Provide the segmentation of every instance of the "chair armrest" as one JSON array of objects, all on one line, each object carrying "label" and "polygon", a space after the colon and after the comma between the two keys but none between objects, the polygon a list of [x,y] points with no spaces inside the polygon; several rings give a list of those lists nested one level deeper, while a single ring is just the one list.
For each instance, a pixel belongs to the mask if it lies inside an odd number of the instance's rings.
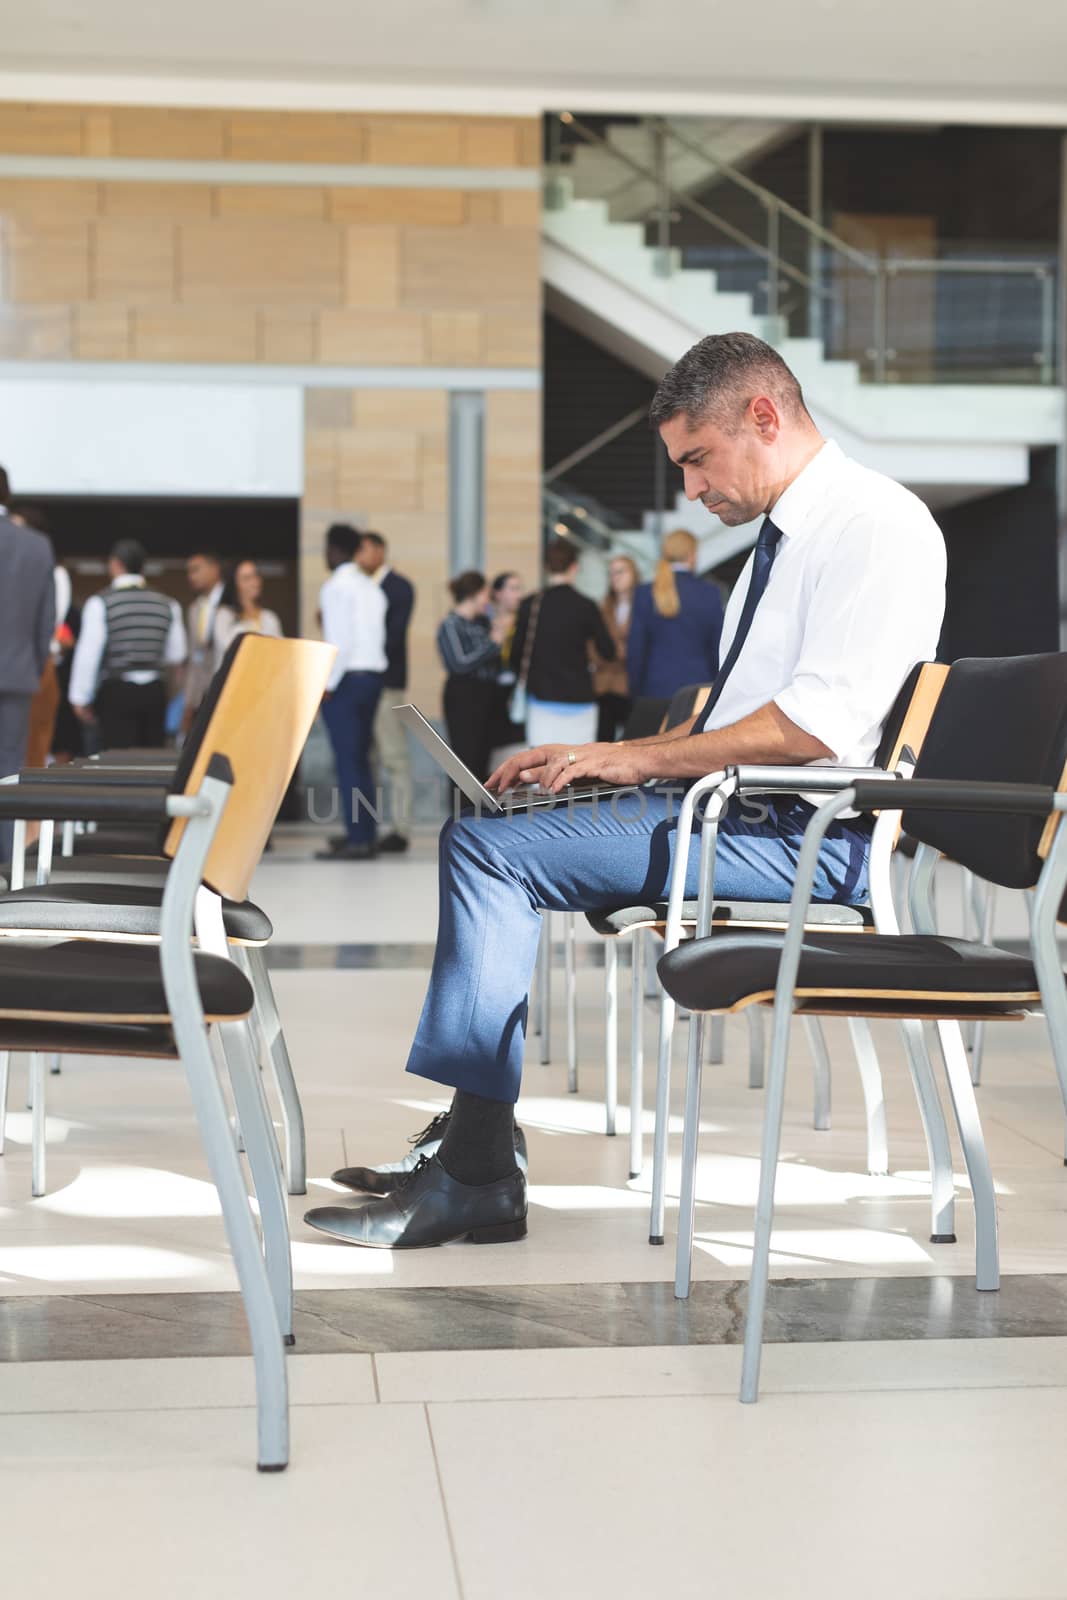
[{"label": "chair armrest", "polygon": [[1055,810],[1067,809],[1067,795],[1059,795],[1051,786],[971,781],[967,780],[863,779],[852,784],[854,808],[861,811],[910,809],[1033,815],[1046,817]]},{"label": "chair armrest", "polygon": [[152,789],[115,787],[95,783],[78,786],[71,784],[20,784],[0,785],[0,820],[164,822],[171,813],[168,791],[158,785]]},{"label": "chair armrest", "polygon": [[772,766],[747,765],[726,768],[737,779],[738,793],[781,793],[796,794],[808,792],[834,793],[864,779],[883,778],[888,782],[896,782],[893,776],[874,768],[854,768],[812,765]]}]

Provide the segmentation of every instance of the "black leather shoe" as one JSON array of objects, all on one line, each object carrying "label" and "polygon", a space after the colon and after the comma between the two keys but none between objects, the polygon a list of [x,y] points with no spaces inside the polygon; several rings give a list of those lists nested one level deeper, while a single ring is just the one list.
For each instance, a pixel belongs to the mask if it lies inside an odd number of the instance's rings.
[{"label": "black leather shoe", "polygon": [[[426,1127],[408,1140],[412,1150],[398,1162],[382,1164],[376,1167],[354,1166],[337,1170],[330,1176],[333,1182],[359,1193],[382,1196],[391,1193],[403,1177],[414,1168],[422,1156],[429,1158],[437,1153],[450,1120],[451,1112],[445,1111],[436,1115]],[[524,1174],[527,1169],[527,1147],[523,1130],[515,1124],[515,1149],[517,1166]]]},{"label": "black leather shoe", "polygon": [[462,1240],[478,1244],[517,1241],[527,1234],[526,1181],[519,1171],[490,1184],[473,1186],[460,1184],[445,1171],[437,1157],[421,1159],[390,1196],[368,1197],[347,1206],[320,1207],[308,1212],[303,1220],[314,1228],[350,1244],[374,1248],[393,1249],[431,1247]]},{"label": "black leather shoe", "polygon": [[406,837],[395,832],[390,832],[378,840],[377,846],[379,853],[405,853],[409,848],[409,841]]},{"label": "black leather shoe", "polygon": [[346,843],[343,847],[316,852],[314,859],[332,861],[359,860],[373,860],[377,854],[375,846],[371,844]]}]

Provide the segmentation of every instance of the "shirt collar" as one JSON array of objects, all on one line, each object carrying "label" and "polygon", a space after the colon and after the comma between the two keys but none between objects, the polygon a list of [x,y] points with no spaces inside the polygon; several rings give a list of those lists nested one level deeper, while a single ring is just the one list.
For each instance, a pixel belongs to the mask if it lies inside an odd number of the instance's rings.
[{"label": "shirt collar", "polygon": [[779,497],[769,514],[774,524],[788,540],[799,538],[811,527],[816,517],[824,509],[827,486],[844,461],[843,452],[834,441],[826,441],[817,453]]},{"label": "shirt collar", "polygon": [[391,573],[392,569],[388,563],[385,563],[377,569],[374,575],[375,580],[381,585],[387,576]]},{"label": "shirt collar", "polygon": [[207,597],[207,602],[209,606],[216,606],[220,602],[224,589],[224,584],[220,579],[212,588]]},{"label": "shirt collar", "polygon": [[138,587],[144,587],[146,582],[144,575],[126,573],[118,576],[113,580],[112,585],[113,589],[120,589]]}]

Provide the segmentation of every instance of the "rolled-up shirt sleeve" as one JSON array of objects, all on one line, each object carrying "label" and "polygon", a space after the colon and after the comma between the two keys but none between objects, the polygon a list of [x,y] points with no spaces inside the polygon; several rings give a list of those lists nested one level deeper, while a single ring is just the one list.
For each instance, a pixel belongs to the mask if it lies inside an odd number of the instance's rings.
[{"label": "rolled-up shirt sleeve", "polygon": [[943,546],[923,526],[894,526],[878,516],[858,516],[845,525],[808,603],[800,652],[789,684],[773,696],[775,704],[797,726],[821,742],[837,761],[879,727],[908,673],[917,662],[927,658],[930,638],[936,639],[943,611],[945,566]]}]

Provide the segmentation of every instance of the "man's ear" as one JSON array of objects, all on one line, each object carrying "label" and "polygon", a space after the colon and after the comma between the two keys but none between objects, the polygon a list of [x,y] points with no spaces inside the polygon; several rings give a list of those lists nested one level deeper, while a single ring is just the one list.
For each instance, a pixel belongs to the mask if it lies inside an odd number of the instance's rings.
[{"label": "man's ear", "polygon": [[774,401],[769,396],[758,396],[750,402],[749,412],[757,431],[764,443],[773,443],[780,433],[780,415]]}]

